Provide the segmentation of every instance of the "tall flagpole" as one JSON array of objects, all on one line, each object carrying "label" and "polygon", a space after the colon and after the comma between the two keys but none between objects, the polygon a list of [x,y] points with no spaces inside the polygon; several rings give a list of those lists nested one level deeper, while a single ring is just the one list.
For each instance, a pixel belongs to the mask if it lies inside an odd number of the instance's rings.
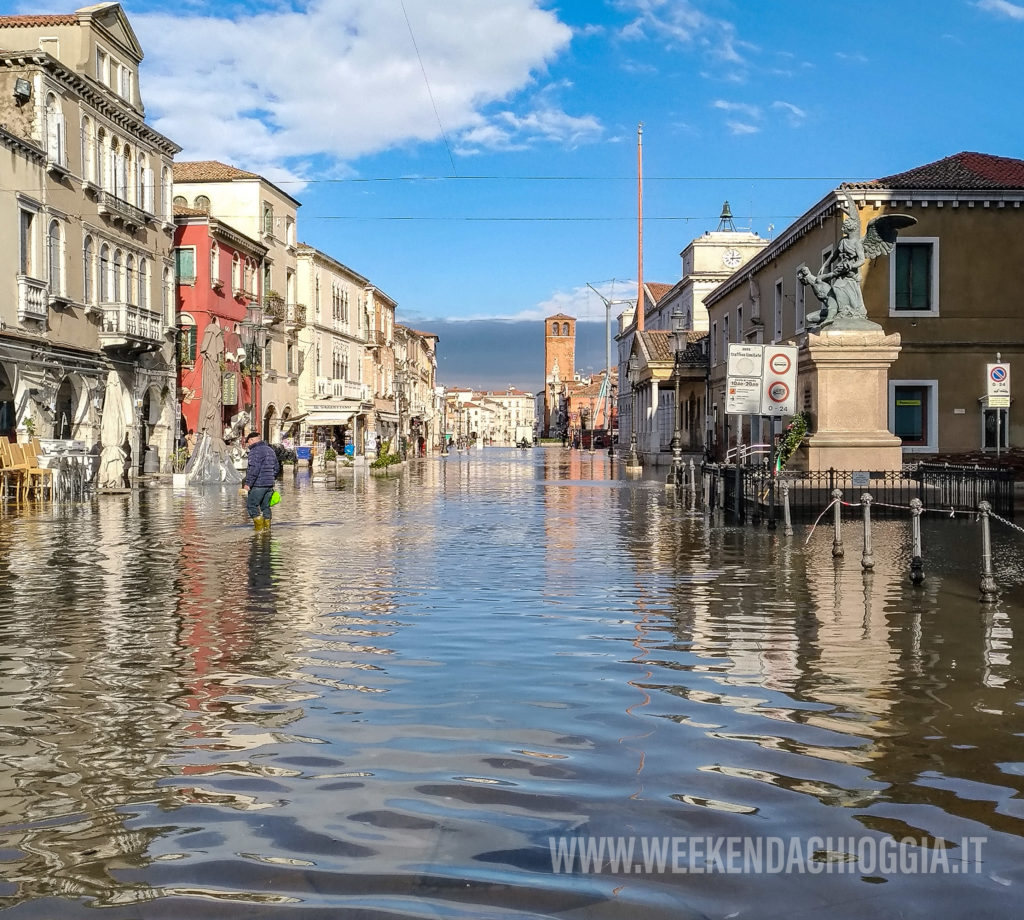
[{"label": "tall flagpole", "polygon": [[643,122],[638,124],[637,137],[637,168],[638,184],[637,189],[638,211],[638,246],[637,257],[638,261],[637,276],[638,294],[636,312],[636,328],[638,332],[644,330],[643,260],[643,213],[642,146]]}]

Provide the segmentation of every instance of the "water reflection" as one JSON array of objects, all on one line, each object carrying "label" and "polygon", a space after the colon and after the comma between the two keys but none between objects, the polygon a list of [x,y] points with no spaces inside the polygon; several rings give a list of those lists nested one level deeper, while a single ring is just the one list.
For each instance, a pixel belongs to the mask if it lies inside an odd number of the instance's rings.
[{"label": "water reflection", "polygon": [[[926,584],[910,585],[907,524],[876,521],[874,573],[860,571],[857,532],[851,523],[845,560],[832,561],[830,532],[784,534],[710,521],[657,480],[624,481],[605,455],[555,450],[467,452],[415,464],[399,475],[377,479],[361,471],[324,483],[300,475],[288,485],[271,534],[253,534],[234,490],[151,491],[5,518],[0,526],[0,902],[16,917],[80,916],[101,905],[113,916],[289,917],[310,910],[370,917],[711,916],[889,915],[927,908],[932,916],[1006,913],[1019,871],[1024,771],[1020,756],[1019,551],[1001,534],[995,551],[1004,592],[997,605],[979,606],[971,525],[958,521],[926,524]],[[547,839],[562,835],[888,835],[954,843],[973,834],[987,837],[983,873],[951,877],[771,876],[553,873]]]}]

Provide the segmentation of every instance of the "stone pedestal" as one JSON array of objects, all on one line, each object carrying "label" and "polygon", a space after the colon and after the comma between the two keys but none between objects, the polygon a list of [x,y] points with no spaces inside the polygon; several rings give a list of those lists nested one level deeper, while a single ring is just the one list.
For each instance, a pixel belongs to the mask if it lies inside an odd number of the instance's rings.
[{"label": "stone pedestal", "polygon": [[810,333],[799,355],[799,387],[802,406],[810,406],[813,432],[798,456],[807,470],[900,470],[902,462],[901,440],[888,430],[888,370],[900,352],[900,335],[886,335],[882,329],[834,329],[829,327],[818,333]]}]

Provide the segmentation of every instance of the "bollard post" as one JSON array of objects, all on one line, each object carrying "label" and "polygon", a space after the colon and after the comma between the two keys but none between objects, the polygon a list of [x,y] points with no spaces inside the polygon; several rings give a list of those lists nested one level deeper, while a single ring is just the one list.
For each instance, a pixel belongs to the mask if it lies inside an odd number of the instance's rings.
[{"label": "bollard post", "polygon": [[784,534],[788,536],[793,535],[793,530],[791,520],[789,497],[789,482],[783,481],[781,485],[783,504],[784,526]]},{"label": "bollard post", "polygon": [[871,538],[871,516],[870,507],[873,500],[870,493],[865,492],[861,496],[861,500],[863,511],[863,536],[862,569],[867,570],[872,570],[874,566]]},{"label": "bollard post", "polygon": [[688,471],[689,469],[689,491],[695,495],[696,491],[696,469],[692,456],[689,460]]},{"label": "bollard post", "polygon": [[717,480],[717,489],[718,493],[717,502],[717,507],[721,508],[724,513],[726,507],[725,502],[725,480],[726,472],[724,467],[719,469]]},{"label": "bollard post", "polygon": [[991,504],[987,501],[982,501],[978,505],[981,519],[982,539],[982,571],[980,587],[981,593],[981,602],[986,603],[994,602],[996,598],[996,585],[992,568],[990,526],[990,520]]},{"label": "bollard post", "polygon": [[919,498],[915,498],[910,501],[911,515],[912,545],[911,572],[910,577],[913,584],[918,586],[924,581],[921,540],[920,519],[923,508],[923,503]]},{"label": "bollard post", "polygon": [[835,558],[844,556],[844,551],[841,532],[841,509],[842,491],[838,489],[833,489],[831,494],[834,504],[834,536],[832,552],[832,556]]}]

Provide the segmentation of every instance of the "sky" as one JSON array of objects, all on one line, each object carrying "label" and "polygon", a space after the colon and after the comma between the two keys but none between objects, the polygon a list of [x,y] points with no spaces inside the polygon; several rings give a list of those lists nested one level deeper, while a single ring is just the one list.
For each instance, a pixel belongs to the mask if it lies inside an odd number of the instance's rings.
[{"label": "sky", "polygon": [[[265,175],[300,201],[299,238],[360,272],[398,302],[398,320],[423,330],[473,320],[492,362],[473,357],[471,336],[441,336],[441,382],[456,385],[539,387],[543,371],[541,317],[557,311],[603,323],[606,308],[589,283],[611,299],[634,297],[637,272],[637,127],[643,122],[644,279],[672,284],[680,278],[680,252],[692,238],[717,227],[723,201],[729,200],[738,227],[775,235],[841,182],[878,178],[966,150],[1024,158],[1024,99],[1012,74],[1024,43],[1024,0],[864,0],[855,4],[801,0],[287,0],[276,1],[128,0],[123,5],[146,54],[139,83],[149,123],[184,148],[178,159],[217,159]],[[523,339],[515,322],[532,323],[537,354],[493,348],[494,341]],[[14,2],[10,12],[68,11],[67,2]]]}]

